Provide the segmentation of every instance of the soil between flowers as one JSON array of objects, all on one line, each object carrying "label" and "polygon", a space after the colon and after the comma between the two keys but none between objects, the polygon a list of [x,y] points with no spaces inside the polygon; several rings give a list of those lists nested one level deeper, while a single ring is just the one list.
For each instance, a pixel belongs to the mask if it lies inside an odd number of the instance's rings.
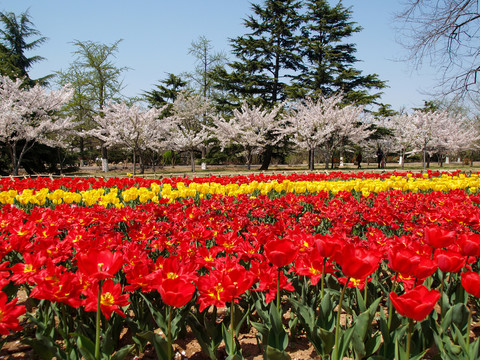
[{"label": "soil between flowers", "polygon": [[[209,358],[203,353],[199,344],[195,339],[193,333],[188,329],[185,337],[177,339],[173,345],[175,357],[174,360],[209,360]],[[33,359],[33,353],[30,346],[22,344],[19,338],[12,334],[9,339],[3,346],[0,352],[0,360],[7,360],[12,359],[22,360]],[[291,340],[287,350],[292,359],[302,360],[303,359],[312,359],[319,360],[322,358],[316,354],[313,347],[305,336],[301,336]],[[249,333],[239,335],[239,340],[245,360],[258,360],[263,359],[263,352],[260,344],[257,343],[256,334],[256,330],[252,328]],[[144,352],[138,355],[134,354],[129,355],[126,359],[129,360],[152,359],[157,359],[153,346],[148,344]],[[218,351],[218,359],[223,359],[227,356],[222,344]],[[122,340],[127,343],[131,343],[126,335]]]}]

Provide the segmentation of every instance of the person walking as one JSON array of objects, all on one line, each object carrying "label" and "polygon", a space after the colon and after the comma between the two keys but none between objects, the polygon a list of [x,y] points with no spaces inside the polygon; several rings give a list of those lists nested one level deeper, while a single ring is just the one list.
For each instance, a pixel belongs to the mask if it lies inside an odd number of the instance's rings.
[{"label": "person walking", "polygon": [[383,152],[379,146],[376,153],[377,155],[378,168],[379,170],[382,166],[382,163],[384,155]]},{"label": "person walking", "polygon": [[357,153],[356,160],[358,167],[356,168],[360,169],[361,168],[362,156],[362,155],[360,151]]}]

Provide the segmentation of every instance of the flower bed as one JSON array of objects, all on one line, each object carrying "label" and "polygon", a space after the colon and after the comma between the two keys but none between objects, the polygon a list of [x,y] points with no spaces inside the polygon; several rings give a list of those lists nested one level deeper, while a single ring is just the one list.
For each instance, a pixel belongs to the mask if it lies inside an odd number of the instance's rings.
[{"label": "flower bed", "polygon": [[[172,358],[172,344],[188,332],[194,335],[205,356],[216,360],[220,346],[229,359],[242,359],[242,334],[254,332],[264,356],[273,359],[287,359],[289,342],[303,336],[322,358],[421,358],[434,345],[445,358],[479,358],[479,341],[469,337],[473,314],[478,308],[480,239],[479,174],[422,173],[346,174],[338,172],[329,174],[217,177],[193,179],[175,178],[158,180],[128,179],[0,179],[0,236],[2,240],[0,274],[0,331],[5,341],[16,335],[40,357],[63,359],[121,359],[152,346],[159,359]],[[16,304],[19,290],[27,294],[26,304]]]}]

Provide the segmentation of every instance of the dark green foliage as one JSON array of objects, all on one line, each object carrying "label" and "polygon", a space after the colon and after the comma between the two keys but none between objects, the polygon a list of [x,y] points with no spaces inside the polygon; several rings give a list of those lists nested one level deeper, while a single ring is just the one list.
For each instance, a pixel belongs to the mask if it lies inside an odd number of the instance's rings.
[{"label": "dark green foliage", "polygon": [[286,96],[285,89],[287,85],[286,81],[290,76],[289,72],[293,72],[301,69],[301,59],[298,46],[299,42],[298,31],[301,24],[300,10],[301,2],[294,0],[280,1],[266,0],[263,5],[252,4],[253,14],[243,21],[249,31],[246,35],[231,39],[232,52],[238,59],[228,63],[229,71],[223,68],[217,68],[214,77],[217,82],[217,87],[225,92],[225,96],[217,100],[227,109],[237,107],[241,98],[257,105],[272,106],[278,101],[284,100]]},{"label": "dark green foliage", "polygon": [[301,53],[305,69],[302,73],[296,76],[289,90],[292,98],[302,98],[306,96],[329,96],[340,91],[344,93],[346,103],[366,104],[374,103],[382,93],[368,94],[368,90],[385,88],[385,82],[378,79],[377,74],[364,75],[352,66],[359,60],[355,57],[355,44],[344,41],[362,29],[351,20],[352,11],[344,7],[341,2],[332,7],[326,0],[308,0],[303,2],[307,10],[303,18],[304,22],[301,31]]},{"label": "dark green foliage", "polygon": [[178,95],[181,91],[186,89],[187,83],[182,78],[171,73],[168,73],[166,78],[159,81],[160,84],[155,85],[155,89],[148,91],[144,92],[143,96],[148,103],[150,107],[155,107],[160,108],[165,105],[170,104],[164,112],[164,116],[168,116],[171,115],[171,108],[173,103],[176,99]]},{"label": "dark green foliage", "polygon": [[14,12],[0,12],[0,74],[8,76],[12,78],[25,78],[27,85],[32,86],[36,83],[45,84],[52,75],[49,75],[36,80],[30,79],[28,72],[32,65],[39,61],[44,60],[41,56],[26,57],[26,52],[34,49],[45,42],[47,38],[42,36],[30,42],[27,39],[33,36],[41,36],[40,32],[34,28],[34,25],[27,11],[26,11],[17,16]]}]

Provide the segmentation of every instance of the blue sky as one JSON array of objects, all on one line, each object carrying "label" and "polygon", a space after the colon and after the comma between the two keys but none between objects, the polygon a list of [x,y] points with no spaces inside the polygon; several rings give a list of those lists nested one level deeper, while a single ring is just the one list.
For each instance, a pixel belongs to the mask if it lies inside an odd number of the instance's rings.
[{"label": "blue sky", "polygon": [[[32,78],[40,77],[68,67],[74,59],[72,40],[90,41],[110,44],[122,38],[116,60],[117,66],[131,68],[124,75],[124,96],[135,96],[152,89],[154,85],[168,73],[178,74],[194,70],[194,58],[187,53],[192,42],[202,36],[210,39],[215,51],[223,51],[231,57],[228,39],[248,33],[242,22],[251,12],[251,0],[178,0],[174,1],[160,0],[85,0],[79,1],[57,0],[0,0],[0,10],[19,14],[27,9],[36,28],[49,40],[30,54],[44,56],[46,60],[36,64],[31,71]],[[406,52],[396,41],[396,28],[402,24],[394,21],[394,14],[402,9],[401,2],[381,0],[343,0],[344,6],[353,8],[353,20],[364,29],[350,40],[357,45],[357,58],[362,61],[355,66],[365,74],[377,73],[381,79],[387,81],[389,88],[385,89],[382,102],[391,104],[395,110],[423,106],[423,100],[432,98],[427,94],[435,86],[435,70],[425,65],[421,70],[412,70],[412,65],[399,60],[406,56]],[[330,5],[337,3],[331,0]]]}]

